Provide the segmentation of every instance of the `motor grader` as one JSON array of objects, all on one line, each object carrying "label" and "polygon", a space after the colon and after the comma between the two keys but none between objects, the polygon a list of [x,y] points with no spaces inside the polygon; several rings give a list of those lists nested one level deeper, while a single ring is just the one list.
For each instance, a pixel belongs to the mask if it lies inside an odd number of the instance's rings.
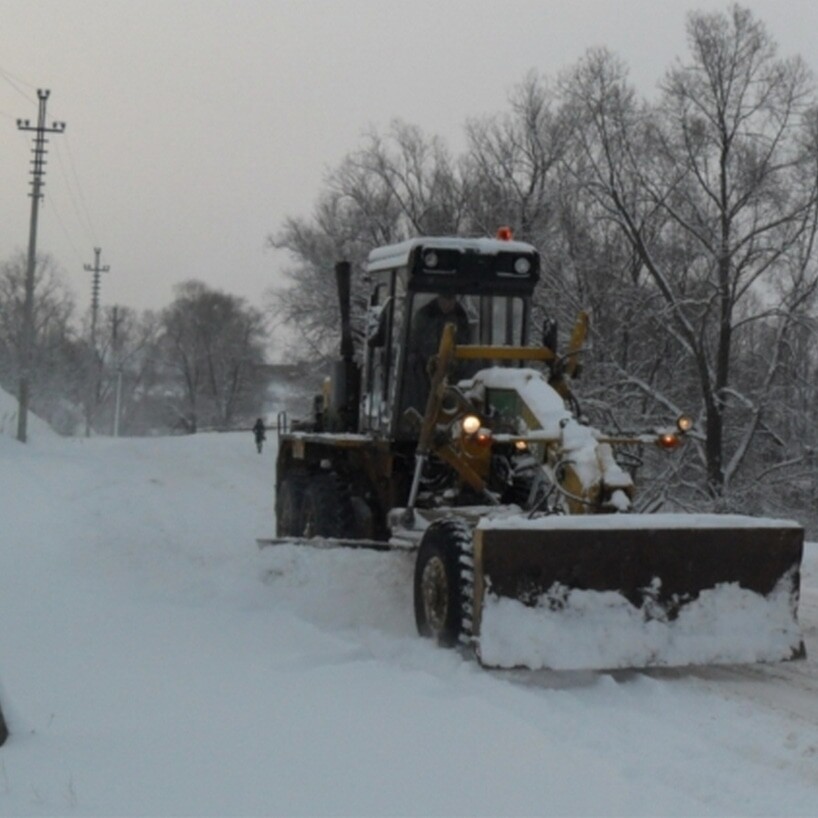
[{"label": "motor grader", "polygon": [[[369,291],[363,348],[355,350],[350,317],[350,264],[336,264],[342,328],[341,356],[308,418],[292,424],[280,417],[276,493],[277,537],[258,544],[295,543],[312,547],[402,548],[415,552],[414,609],[418,632],[444,646],[467,646],[485,666],[564,669],[632,667],[787,660],[805,655],[796,613],[804,530],[796,523],[731,515],[633,514],[635,485],[621,454],[641,445],[672,450],[681,444],[692,423],[680,417],[675,425],[631,435],[607,434],[582,422],[572,388],[587,329],[587,316],[581,313],[563,356],[558,354],[555,327],[547,320],[535,342],[531,298],[540,274],[540,257],[533,246],[506,238],[423,237],[372,250],[364,272]],[[455,298],[458,318],[423,324],[418,313]]]}]

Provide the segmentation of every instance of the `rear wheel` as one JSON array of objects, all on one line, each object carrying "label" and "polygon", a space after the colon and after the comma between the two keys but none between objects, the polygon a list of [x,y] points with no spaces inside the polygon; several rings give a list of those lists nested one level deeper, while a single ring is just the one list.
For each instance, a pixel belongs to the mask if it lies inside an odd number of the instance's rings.
[{"label": "rear wheel", "polygon": [[303,523],[302,534],[306,537],[325,537],[329,538],[354,537],[356,533],[355,517],[348,488],[335,472],[322,472],[311,477],[304,493],[303,508]]},{"label": "rear wheel", "polygon": [[435,639],[441,646],[448,647],[469,643],[472,632],[473,569],[471,528],[462,520],[451,518],[433,523],[423,536],[416,561],[414,583],[414,605],[417,628],[421,636]]},{"label": "rear wheel", "polygon": [[304,496],[308,478],[306,474],[292,473],[282,478],[277,490],[276,501],[276,524],[277,536],[281,537],[294,536],[302,536],[304,531],[303,510]]}]

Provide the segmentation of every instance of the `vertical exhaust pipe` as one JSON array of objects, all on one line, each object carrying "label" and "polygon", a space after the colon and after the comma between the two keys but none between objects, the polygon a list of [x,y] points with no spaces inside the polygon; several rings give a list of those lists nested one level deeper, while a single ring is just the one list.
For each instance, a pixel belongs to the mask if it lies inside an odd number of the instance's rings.
[{"label": "vertical exhaust pipe", "polygon": [[354,348],[351,325],[351,264],[347,261],[338,261],[335,266],[335,274],[339,301],[341,320],[341,345],[340,350],[341,358],[345,363],[353,360],[354,354]]},{"label": "vertical exhaust pipe", "polygon": [[335,364],[333,375],[332,409],[337,415],[339,425],[342,431],[356,431],[358,426],[358,407],[360,388],[360,373],[354,359],[354,345],[351,320],[351,264],[347,261],[338,261],[335,266],[335,273],[339,302],[341,322],[341,341],[340,350],[341,360]]}]

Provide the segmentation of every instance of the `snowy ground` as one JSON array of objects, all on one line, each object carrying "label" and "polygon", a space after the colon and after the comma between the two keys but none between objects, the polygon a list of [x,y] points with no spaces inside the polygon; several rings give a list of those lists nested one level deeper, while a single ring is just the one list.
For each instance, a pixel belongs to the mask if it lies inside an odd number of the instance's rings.
[{"label": "snowy ground", "polygon": [[[491,672],[415,636],[411,603],[411,555],[279,548],[257,551],[254,538],[273,533],[274,444],[257,456],[250,433],[135,440],[63,440],[37,427],[28,446],[0,436],[0,699],[13,735],[0,751],[0,815],[319,815],[360,816],[815,815],[818,802],[818,666],[812,661],[765,668],[599,673]],[[808,651],[818,657],[816,551],[810,547],[806,566],[804,619]]]}]

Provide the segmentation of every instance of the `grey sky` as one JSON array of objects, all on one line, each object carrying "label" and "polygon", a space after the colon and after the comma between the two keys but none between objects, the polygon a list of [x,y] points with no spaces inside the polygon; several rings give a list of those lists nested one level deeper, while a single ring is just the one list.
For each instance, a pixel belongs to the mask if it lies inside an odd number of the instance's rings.
[{"label": "grey sky", "polygon": [[[468,117],[504,111],[508,91],[532,68],[553,75],[578,60],[590,46],[607,45],[626,61],[639,88],[649,94],[674,57],[685,54],[685,13],[690,9],[726,10],[728,3],[693,0],[257,0],[0,0],[0,260],[28,245],[30,135],[17,131],[17,118],[36,119],[36,88],[49,88],[48,120],[65,120],[68,130],[52,140],[38,250],[51,253],[61,265],[82,309],[90,302],[90,275],[83,270],[97,244],[111,270],[102,280],[101,303],[158,309],[171,301],[173,284],[194,277],[260,304],[264,290],[274,283],[287,257],[264,249],[265,237],[288,215],[309,214],[325,172],[358,144],[368,127],[385,128],[395,116],[442,136],[455,151],[462,146],[462,126]],[[818,31],[818,4],[810,0],[744,0],[777,38],[782,55],[801,54],[815,70],[814,42]]]}]

